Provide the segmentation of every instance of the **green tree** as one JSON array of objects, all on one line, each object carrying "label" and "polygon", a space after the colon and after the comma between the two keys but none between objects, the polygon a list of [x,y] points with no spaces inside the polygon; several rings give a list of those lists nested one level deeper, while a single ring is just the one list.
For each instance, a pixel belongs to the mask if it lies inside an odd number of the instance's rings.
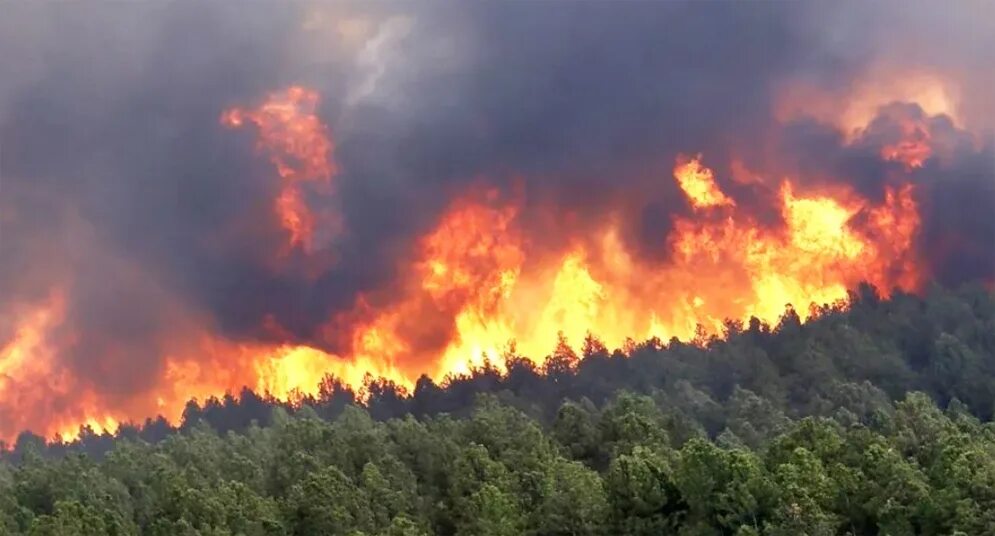
[{"label": "green tree", "polygon": [[285,517],[291,533],[302,536],[315,534],[330,535],[347,535],[357,530],[368,530],[371,525],[372,516],[369,510],[369,501],[361,489],[357,488],[343,472],[334,466],[329,466],[307,476],[304,480],[291,488],[284,505]]},{"label": "green tree", "polygon": [[673,481],[669,462],[657,451],[638,446],[633,448],[632,454],[622,454],[613,460],[604,478],[604,483],[609,509],[608,515],[611,532],[615,534],[648,535],[671,533],[678,527],[686,513],[687,506],[682,499]]},{"label": "green tree", "polygon": [[53,513],[49,515],[42,515],[34,519],[29,532],[29,536],[97,536],[126,534],[124,527],[117,525],[108,525],[99,511],[92,507],[85,506],[76,501],[57,501]]},{"label": "green tree", "polygon": [[681,450],[674,476],[675,484],[688,508],[687,524],[699,527],[703,534],[712,529],[717,533],[733,533],[741,529],[759,531],[762,515],[761,508],[770,493],[770,485],[765,478],[759,460],[751,452],[739,449],[725,450],[705,440],[695,439],[688,442]]},{"label": "green tree", "polygon": [[522,534],[525,523],[524,515],[518,502],[513,494],[506,492],[491,484],[484,484],[470,496],[467,500],[462,502],[463,511],[459,515],[461,521],[457,527],[456,534],[462,536],[513,536]]},{"label": "green tree", "polygon": [[572,402],[565,402],[559,409],[551,431],[553,437],[563,448],[565,453],[570,459],[582,461],[593,464],[600,463],[600,448],[601,439],[595,416],[587,408]]},{"label": "green tree", "polygon": [[599,431],[606,450],[614,456],[632,453],[638,445],[654,449],[666,449],[669,443],[666,431],[666,421],[663,414],[651,398],[623,392],[605,409],[599,422]]},{"label": "green tree", "polygon": [[552,463],[546,476],[542,492],[542,503],[535,513],[533,525],[539,534],[554,535],[570,535],[575,536],[603,534],[607,520],[608,505],[601,479],[597,473],[577,462],[560,459]]},{"label": "green tree", "polygon": [[842,521],[832,510],[833,503],[839,493],[838,484],[831,478],[816,455],[806,449],[799,447],[793,451],[786,461],[773,468],[773,484],[776,491],[772,514],[766,528],[767,533],[774,535],[830,536],[835,534]]}]

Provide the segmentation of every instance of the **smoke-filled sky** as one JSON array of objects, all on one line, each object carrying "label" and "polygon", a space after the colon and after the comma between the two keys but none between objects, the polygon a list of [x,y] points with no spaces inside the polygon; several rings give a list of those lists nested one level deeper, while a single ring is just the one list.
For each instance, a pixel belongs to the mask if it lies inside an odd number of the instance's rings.
[{"label": "smoke-filled sky", "polygon": [[[0,18],[0,348],[15,336],[32,308],[60,292],[65,314],[44,336],[56,350],[44,373],[53,382],[44,415],[64,413],[78,403],[66,385],[98,393],[104,408],[125,404],[162,384],[169,358],[201,347],[189,334],[207,331],[234,342],[294,342],[348,355],[348,330],[360,299],[375,311],[402,294],[410,259],[453,201],[476,187],[493,188],[521,204],[516,217],[532,251],[560,252],[568,242],[616,217],[625,249],[646,263],[667,263],[672,252],[661,245],[678,217],[693,212],[670,173],[678,156],[701,153],[721,184],[758,221],[777,227],[780,215],[762,194],[731,179],[739,166],[813,187],[841,182],[876,204],[899,182],[913,182],[921,216],[915,247],[927,278],[950,284],[995,277],[995,186],[991,130],[995,127],[995,3],[982,0],[951,5],[922,2],[575,2],[278,3],[198,2],[10,3]],[[252,125],[233,128],[219,119],[227,109],[251,109],[292,86],[310,88],[318,97],[315,115],[329,135],[334,171],[329,192],[304,191],[305,203],[316,214],[333,213],[337,224],[316,226],[311,251],[287,250],[287,232],[272,209],[282,184]],[[928,125],[932,151],[923,164],[906,171],[881,156],[883,147],[901,137],[903,120]],[[35,377],[7,370],[1,392]],[[0,402],[0,421],[21,406]]]}]

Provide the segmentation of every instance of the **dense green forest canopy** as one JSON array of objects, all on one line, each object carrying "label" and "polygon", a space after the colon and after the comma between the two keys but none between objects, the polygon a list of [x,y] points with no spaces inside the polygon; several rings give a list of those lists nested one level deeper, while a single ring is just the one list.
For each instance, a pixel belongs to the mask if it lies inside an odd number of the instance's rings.
[{"label": "dense green forest canopy", "polygon": [[371,379],[358,394],[329,377],[317,396],[281,402],[246,391],[223,399],[190,404],[178,428],[160,420],[122,428],[115,437],[84,431],[78,442],[50,445],[26,432],[8,449],[0,466],[0,534],[67,535],[126,534],[182,535],[653,534],[721,535],[725,534],[995,534],[995,427],[990,422],[995,404],[995,295],[977,284],[955,290],[936,287],[921,295],[898,293],[883,300],[868,286],[853,293],[849,307],[826,308],[805,324],[790,309],[778,325],[728,322],[726,335],[688,342],[648,340],[612,352],[591,335],[578,356],[564,340],[540,367],[512,350],[503,357],[507,372],[489,366],[438,385],[424,377],[410,394],[387,382]]}]

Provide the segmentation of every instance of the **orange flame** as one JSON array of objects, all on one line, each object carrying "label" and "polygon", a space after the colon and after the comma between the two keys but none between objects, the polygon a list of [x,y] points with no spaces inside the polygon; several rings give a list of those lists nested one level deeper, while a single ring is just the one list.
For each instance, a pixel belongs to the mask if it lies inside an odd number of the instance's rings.
[{"label": "orange flame", "polygon": [[[556,345],[559,333],[575,344],[594,331],[609,345],[620,347],[629,336],[690,339],[699,333],[720,334],[725,319],[746,320],[752,315],[769,322],[777,321],[788,303],[800,306],[799,316],[806,319],[808,304],[833,304],[847,298],[847,289],[865,280],[885,290],[895,287],[914,288],[920,283],[911,246],[920,221],[910,187],[888,191],[883,205],[872,205],[851,193],[799,195],[791,182],[783,182],[780,191],[783,228],[765,229],[746,213],[716,213],[692,219],[677,217],[672,235],[660,239],[670,250],[670,261],[658,266],[632,257],[621,242],[615,222],[606,222],[599,238],[567,246],[559,257],[532,259],[513,204],[501,204],[491,195],[456,200],[434,231],[423,238],[421,252],[408,271],[415,279],[402,298],[357,331],[356,340],[386,341],[396,366],[409,373],[407,385],[421,371],[438,379],[482,364],[485,354],[493,359],[513,339],[518,349],[542,362],[544,354]],[[680,185],[691,168],[700,177],[712,177],[712,172],[695,160],[680,159],[673,174]],[[711,181],[706,191],[693,182],[686,195],[728,200],[725,206],[736,207]],[[412,330],[400,320],[411,317],[433,329]],[[430,341],[445,340],[443,347]]]},{"label": "orange flame", "polygon": [[338,166],[330,159],[335,148],[327,128],[316,114],[320,96],[315,91],[298,86],[293,86],[283,91],[272,94],[254,110],[235,107],[225,111],[220,118],[222,124],[231,128],[239,128],[249,121],[259,130],[258,150],[268,154],[282,181],[281,190],[275,202],[275,210],[283,226],[290,234],[289,243],[291,247],[300,246],[306,251],[312,251],[314,231],[317,225],[332,226],[338,224],[330,213],[314,214],[305,201],[303,187],[304,183],[312,183],[321,188],[329,188]]},{"label": "orange flame", "polygon": [[[61,289],[54,289],[40,304],[22,306],[9,341],[0,348],[0,398],[3,402],[3,418],[1,440],[10,441],[19,431],[38,426],[38,418],[46,419],[44,433],[50,437],[76,437],[81,426],[87,426],[97,432],[117,430],[118,421],[105,413],[93,411],[99,405],[92,393],[76,390],[74,380],[67,371],[57,366],[57,344],[53,344],[55,330],[64,319],[66,304],[65,295]],[[52,401],[50,395],[65,395],[71,393],[75,398],[71,408]]]},{"label": "orange flame", "polygon": [[723,194],[716,184],[711,170],[700,165],[700,155],[692,159],[681,158],[674,173],[678,183],[687,196],[692,206],[696,209],[720,206],[735,206],[734,202]]}]

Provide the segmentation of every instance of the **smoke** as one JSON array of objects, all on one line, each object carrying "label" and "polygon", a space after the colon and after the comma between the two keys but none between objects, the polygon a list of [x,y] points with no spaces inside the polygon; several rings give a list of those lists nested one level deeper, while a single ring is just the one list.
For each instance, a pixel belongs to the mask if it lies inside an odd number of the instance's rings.
[{"label": "smoke", "polygon": [[[335,334],[335,318],[348,318],[361,295],[375,307],[398,293],[399,270],[451,200],[480,183],[522,199],[521,221],[535,251],[558,251],[606,218],[622,216],[623,242],[631,252],[653,263],[666,261],[662,243],[675,217],[691,210],[669,175],[676,155],[703,152],[716,162],[738,161],[776,181],[791,175],[814,187],[843,181],[874,201],[884,199],[886,187],[911,176],[922,206],[921,252],[935,279],[948,284],[995,275],[995,176],[990,130],[995,126],[990,55],[995,43],[991,2],[978,1],[950,11],[925,3],[844,4],[667,2],[618,4],[390,3],[250,5],[186,3],[6,6],[0,28],[0,316],[60,289],[68,299],[57,363],[76,382],[125,402],[159,382],[168,356],[184,352],[192,334],[216,330],[232,341],[291,340],[346,353],[350,341]],[[329,246],[330,261],[316,272],[300,254],[273,262],[287,239],[271,208],[279,189],[271,163],[258,153],[252,129],[228,130],[217,121],[223,110],[258,102],[268,93],[297,83],[321,94],[319,114],[336,143],[335,203],[345,230]],[[913,103],[887,108],[856,138],[834,119],[861,112],[837,107],[863,84],[926,72],[951,84],[948,116]],[[934,154],[911,172],[880,156],[908,121],[929,123]],[[736,170],[719,163],[716,178],[759,220],[778,225],[765,191],[733,180]],[[784,116],[785,91],[817,86],[820,95]]]}]

